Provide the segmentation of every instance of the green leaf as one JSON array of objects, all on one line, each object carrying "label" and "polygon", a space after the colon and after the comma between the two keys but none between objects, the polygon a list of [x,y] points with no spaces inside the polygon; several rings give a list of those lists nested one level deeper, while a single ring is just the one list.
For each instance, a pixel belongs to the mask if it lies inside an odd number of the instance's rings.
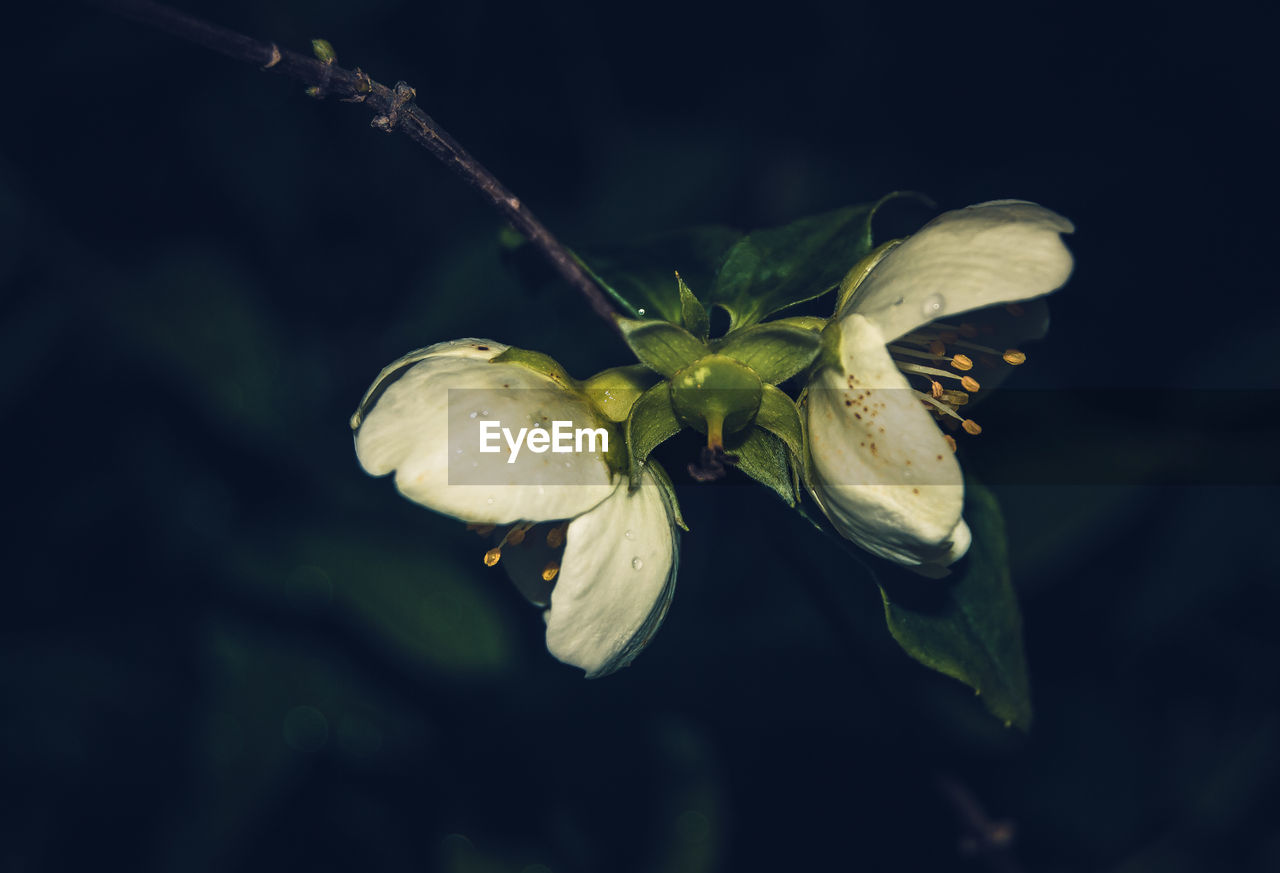
[{"label": "green leaf", "polygon": [[758,322],[773,312],[817,297],[835,288],[855,263],[872,249],[871,221],[879,207],[893,198],[905,195],[895,191],[873,204],[860,204],[801,219],[781,227],[755,231],[737,242],[726,258],[708,300],[726,309],[731,317],[731,329]]},{"label": "green leaf", "polygon": [[490,359],[492,363],[510,363],[517,364],[541,374],[566,387],[571,389],[577,386],[577,382],[564,369],[561,365],[549,356],[539,352],[511,347]]},{"label": "green leaf", "polygon": [[736,467],[745,474],[778,494],[788,506],[795,507],[796,497],[787,457],[787,447],[778,437],[756,426],[745,429],[745,435],[738,443],[726,445],[726,450],[737,458]]},{"label": "green leaf", "polygon": [[672,407],[668,382],[662,381],[645,391],[634,404],[627,420],[625,434],[629,457],[629,471],[632,487],[639,486],[641,471],[653,449],[683,429]]},{"label": "green leaf", "polygon": [[710,324],[709,317],[705,308],[677,272],[676,276],[681,302],[682,311],[681,322],[692,334],[705,342],[708,338]]},{"label": "green leaf", "polygon": [[675,323],[682,322],[683,306],[678,283],[672,281],[673,271],[678,271],[685,281],[700,289],[710,288],[727,252],[743,236],[740,231],[721,226],[704,226],[668,233],[629,245],[585,250],[578,253],[593,275],[606,284],[615,296],[622,299],[639,315],[662,318]]},{"label": "green leaf", "polygon": [[640,361],[657,372],[668,377],[707,354],[709,350],[705,344],[684,329],[674,324],[659,320],[640,321],[628,319],[618,319],[625,340]]},{"label": "green leaf", "polygon": [[755,423],[781,439],[797,461],[802,461],[804,454],[804,438],[800,416],[796,404],[782,391],[773,386],[765,385]]},{"label": "green leaf", "polygon": [[728,335],[716,348],[717,353],[733,358],[754,370],[763,382],[772,385],[787,379],[809,366],[817,355],[821,344],[820,334],[812,330],[780,322],[770,322],[742,329]]},{"label": "green leaf", "polygon": [[1028,730],[1032,719],[1029,686],[1021,633],[1021,618],[1010,578],[1003,520],[995,496],[971,478],[966,478],[965,516],[974,540],[960,570],[941,580],[879,578],[889,631],[905,651],[918,661],[975,689],[991,713],[1009,725]]}]

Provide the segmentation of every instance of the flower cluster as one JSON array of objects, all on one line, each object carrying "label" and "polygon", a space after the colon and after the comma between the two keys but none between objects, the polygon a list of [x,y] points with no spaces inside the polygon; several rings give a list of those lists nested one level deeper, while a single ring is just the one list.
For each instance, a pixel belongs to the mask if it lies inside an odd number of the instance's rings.
[{"label": "flower cluster", "polygon": [[[1061,238],[1073,226],[1051,210],[1024,201],[995,201],[945,213],[905,240],[884,244],[854,266],[842,284],[832,318],[770,322],[708,341],[701,307],[702,338],[668,323],[631,322],[623,328],[644,368],[619,368],[578,383],[547,357],[478,338],[443,343],[409,354],[380,373],[352,420],[359,461],[370,475],[395,474],[396,487],[409,499],[462,521],[492,539],[483,563],[505,566],[521,593],[545,609],[547,648],[558,659],[600,677],[627,665],[650,640],[670,604],[677,571],[681,518],[668,477],[648,453],[658,443],[687,425],[708,434],[708,447],[693,473],[738,460],[724,451],[727,434],[758,426],[781,437],[806,490],[837,532],[869,552],[929,577],[943,577],[971,543],[962,513],[964,490],[952,433],[978,434],[981,428],[961,411],[975,392],[989,390],[1004,369],[1026,360],[1015,343],[1042,335],[1048,323],[1041,308],[1022,303],[1052,292],[1068,279],[1073,261]],[[480,448],[484,422],[516,429],[570,427],[613,436],[572,454],[538,448],[521,452]],[[799,404],[775,386],[788,379],[800,384]],[[984,314],[956,317],[1000,306],[1003,322],[992,325]]]}]

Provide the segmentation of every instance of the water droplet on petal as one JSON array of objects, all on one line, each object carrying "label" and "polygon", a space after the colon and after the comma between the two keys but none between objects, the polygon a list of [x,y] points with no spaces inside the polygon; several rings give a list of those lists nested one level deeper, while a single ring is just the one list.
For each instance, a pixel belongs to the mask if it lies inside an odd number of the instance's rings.
[{"label": "water droplet on petal", "polygon": [[643,566],[643,562],[641,558],[637,556],[632,558],[631,564],[632,568],[636,570],[640,570]]},{"label": "water droplet on petal", "polygon": [[944,306],[945,301],[942,295],[935,293],[926,298],[922,304],[922,316],[931,319],[940,314]]},{"label": "water droplet on petal", "polygon": [[634,539],[634,534],[632,530],[626,530],[624,533],[624,537],[629,540]]},{"label": "water droplet on petal", "polygon": [[644,316],[646,314],[646,310],[640,307],[637,311],[640,316]]},{"label": "water droplet on petal", "polygon": [[469,418],[472,419],[476,419],[478,415],[478,411],[473,411],[469,413]]}]

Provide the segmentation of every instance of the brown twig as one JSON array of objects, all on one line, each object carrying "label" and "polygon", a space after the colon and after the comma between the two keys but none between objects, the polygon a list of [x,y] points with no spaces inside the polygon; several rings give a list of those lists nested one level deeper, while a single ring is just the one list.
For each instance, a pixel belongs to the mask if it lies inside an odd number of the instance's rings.
[{"label": "brown twig", "polygon": [[307,92],[317,97],[334,96],[343,101],[363,103],[376,113],[371,125],[388,133],[398,129],[431,153],[457,175],[480,191],[487,201],[548,260],[554,269],[585,297],[593,311],[617,331],[617,313],[604,292],[575,258],[512,192],[412,101],[414,90],[402,82],[390,89],[360,71],[283,49],[272,43],[260,41],[148,0],[90,0],[114,12],[240,61],[255,64],[264,71],[281,74],[310,86]]}]

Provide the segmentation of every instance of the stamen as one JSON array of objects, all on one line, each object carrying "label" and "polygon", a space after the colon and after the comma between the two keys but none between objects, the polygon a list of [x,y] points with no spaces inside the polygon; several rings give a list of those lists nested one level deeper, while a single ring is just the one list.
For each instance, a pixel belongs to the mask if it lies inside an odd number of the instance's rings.
[{"label": "stamen", "polygon": [[927,352],[909,348],[896,344],[892,344],[887,347],[892,355],[901,355],[933,361],[945,360],[945,356],[936,355],[931,352]]},{"label": "stamen", "polygon": [[946,351],[945,344],[939,339],[930,342],[928,346],[931,353],[937,356],[941,357],[946,355]]},{"label": "stamen", "polygon": [[964,420],[956,413],[952,407],[940,402],[929,395],[913,389],[914,393],[927,404],[941,413],[952,417],[959,421]]},{"label": "stamen", "polygon": [[951,379],[963,379],[955,373],[945,370],[907,362],[895,360],[895,364],[902,372],[931,377]]},{"label": "stamen", "polygon": [[546,536],[546,545],[552,548],[559,548],[564,544],[567,525],[561,524],[550,529]]},{"label": "stamen", "polygon": [[947,434],[943,434],[943,437],[953,453],[957,452],[957,444],[955,439],[951,435]]},{"label": "stamen", "polygon": [[962,421],[962,427],[969,435],[979,435],[982,431],[981,426],[971,419],[966,419]]},{"label": "stamen", "polygon": [[1005,351],[1002,356],[1004,361],[1009,364],[1015,366],[1022,364],[1026,361],[1026,355],[1018,349],[1010,349]]},{"label": "stamen", "polygon": [[529,526],[517,525],[510,530],[504,538],[504,542],[513,545],[520,545],[524,540]]},{"label": "stamen", "polygon": [[544,582],[550,582],[555,579],[560,569],[559,561],[551,560],[546,565],[542,571],[541,576]]},{"label": "stamen", "polygon": [[493,532],[496,526],[491,524],[486,524],[466,523],[466,530],[474,532],[482,536],[487,536]]},{"label": "stamen", "polygon": [[931,383],[931,394],[935,399],[940,398],[943,394],[943,388],[940,382],[933,380]]},{"label": "stamen", "polygon": [[961,384],[965,390],[971,393],[976,392],[980,389],[980,383],[971,376],[966,375],[961,378]]},{"label": "stamen", "polygon": [[501,547],[497,546],[490,549],[484,554],[483,561],[486,566],[492,567],[498,564],[501,558]]},{"label": "stamen", "polygon": [[953,407],[958,407],[967,404],[969,397],[965,392],[959,391],[945,391],[939,399],[943,402]]},{"label": "stamen", "polygon": [[956,369],[962,371],[966,371],[972,369],[973,363],[970,358],[962,354],[958,354],[952,357],[950,364]]}]

